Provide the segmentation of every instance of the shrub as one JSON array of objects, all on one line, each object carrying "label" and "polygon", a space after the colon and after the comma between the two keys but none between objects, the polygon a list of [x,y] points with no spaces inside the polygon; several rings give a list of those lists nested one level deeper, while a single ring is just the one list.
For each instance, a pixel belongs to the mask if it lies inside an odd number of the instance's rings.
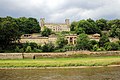
[{"label": "shrub", "polygon": [[113,42],[109,42],[105,44],[105,49],[108,50],[119,50],[120,45],[117,43]]},{"label": "shrub", "polygon": [[27,46],[26,50],[24,51],[28,53],[31,52],[32,52],[31,46]]},{"label": "shrub", "polygon": [[56,49],[55,48],[54,44],[50,43],[47,43],[42,46],[42,51],[45,52],[52,52]]},{"label": "shrub", "polygon": [[34,47],[33,52],[38,52],[38,53],[42,52],[42,50],[35,48]]}]

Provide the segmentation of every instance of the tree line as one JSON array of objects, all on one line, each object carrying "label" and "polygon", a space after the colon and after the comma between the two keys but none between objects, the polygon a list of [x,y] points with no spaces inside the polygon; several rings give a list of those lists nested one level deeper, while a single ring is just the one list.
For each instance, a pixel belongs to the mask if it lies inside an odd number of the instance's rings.
[{"label": "tree line", "polygon": [[[85,20],[81,20],[76,22],[72,22],[70,27],[71,31],[69,32],[63,32],[59,33],[59,36],[57,42],[56,40],[56,44],[51,43],[47,43],[43,45],[41,45],[34,43],[23,43],[25,44],[19,43],[15,43],[16,40],[20,39],[20,37],[23,33],[24,34],[41,33],[42,36],[48,36],[51,34],[56,34],[49,29],[45,27],[44,31],[40,32],[39,21],[38,23],[37,19],[33,18],[19,17],[21,18],[13,18],[9,16],[5,17],[0,17],[0,52],[62,52],[70,50],[87,50],[96,51],[113,50],[120,50],[120,41],[114,42],[110,42],[109,37],[116,37],[120,39],[120,21],[119,19],[111,20],[100,19],[95,21],[90,18]],[[64,38],[66,33],[67,34],[70,33],[77,34],[78,36],[77,40],[77,44],[75,45],[69,45],[67,44],[67,40]],[[101,37],[99,41],[99,42],[94,40],[90,40],[87,34],[96,34],[94,33],[98,33],[102,36]],[[107,31],[107,33],[102,33],[102,31]]]},{"label": "tree line", "polygon": [[0,50],[6,49],[8,46],[8,49],[11,44],[12,43],[20,38],[21,35],[24,34],[39,33],[40,32],[39,21],[38,23],[37,19],[33,18],[19,17],[21,18],[15,18],[9,16],[5,17],[0,17]]},{"label": "tree line", "polygon": [[108,37],[109,36],[112,37],[116,37],[120,39],[120,19],[111,20],[101,19],[96,20],[96,21],[90,18],[89,19],[77,21],[78,22],[73,21],[75,22],[72,22],[70,27],[71,31],[74,31],[74,33],[78,34],[78,35],[82,33],[90,34],[94,34],[97,33],[102,34],[102,31],[108,31],[109,33]]}]

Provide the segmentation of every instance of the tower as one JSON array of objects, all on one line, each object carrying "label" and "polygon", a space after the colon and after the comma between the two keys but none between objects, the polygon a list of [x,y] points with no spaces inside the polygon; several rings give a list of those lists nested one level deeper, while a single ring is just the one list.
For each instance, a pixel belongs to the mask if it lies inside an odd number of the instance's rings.
[{"label": "tower", "polygon": [[69,19],[65,19],[66,26],[67,25],[71,24],[69,23]]},{"label": "tower", "polygon": [[42,31],[44,30],[45,21],[44,23],[45,18],[41,18],[40,21],[41,32]]}]

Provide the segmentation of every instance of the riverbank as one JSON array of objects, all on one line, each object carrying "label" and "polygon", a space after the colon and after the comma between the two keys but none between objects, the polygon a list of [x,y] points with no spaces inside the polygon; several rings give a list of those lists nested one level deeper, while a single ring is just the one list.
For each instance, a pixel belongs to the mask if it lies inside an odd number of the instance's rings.
[{"label": "riverbank", "polygon": [[8,68],[14,68],[12,69],[17,68],[52,68],[50,67],[57,68],[64,68],[73,67],[71,68],[77,67],[75,68],[79,67],[77,68],[82,67],[82,68],[85,67],[95,67],[110,66],[115,66],[113,65],[117,66],[118,65],[119,67],[120,61],[120,56],[110,56],[106,57],[91,57],[79,58],[81,57],[77,58],[51,58],[35,59],[36,60],[32,59],[23,59],[7,60],[0,60],[0,67],[1,69]]}]

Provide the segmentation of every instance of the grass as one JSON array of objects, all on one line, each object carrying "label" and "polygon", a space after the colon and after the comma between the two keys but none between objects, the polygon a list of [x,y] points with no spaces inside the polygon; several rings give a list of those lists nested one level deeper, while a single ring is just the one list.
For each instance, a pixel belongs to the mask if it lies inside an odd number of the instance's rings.
[{"label": "grass", "polygon": [[120,63],[120,56],[112,56],[110,57],[96,57],[80,58],[56,58],[52,59],[52,58],[36,59],[35,60],[31,59],[27,59],[13,60],[0,60],[0,67],[9,67],[7,68],[12,67],[62,67],[77,66],[106,66]]}]

